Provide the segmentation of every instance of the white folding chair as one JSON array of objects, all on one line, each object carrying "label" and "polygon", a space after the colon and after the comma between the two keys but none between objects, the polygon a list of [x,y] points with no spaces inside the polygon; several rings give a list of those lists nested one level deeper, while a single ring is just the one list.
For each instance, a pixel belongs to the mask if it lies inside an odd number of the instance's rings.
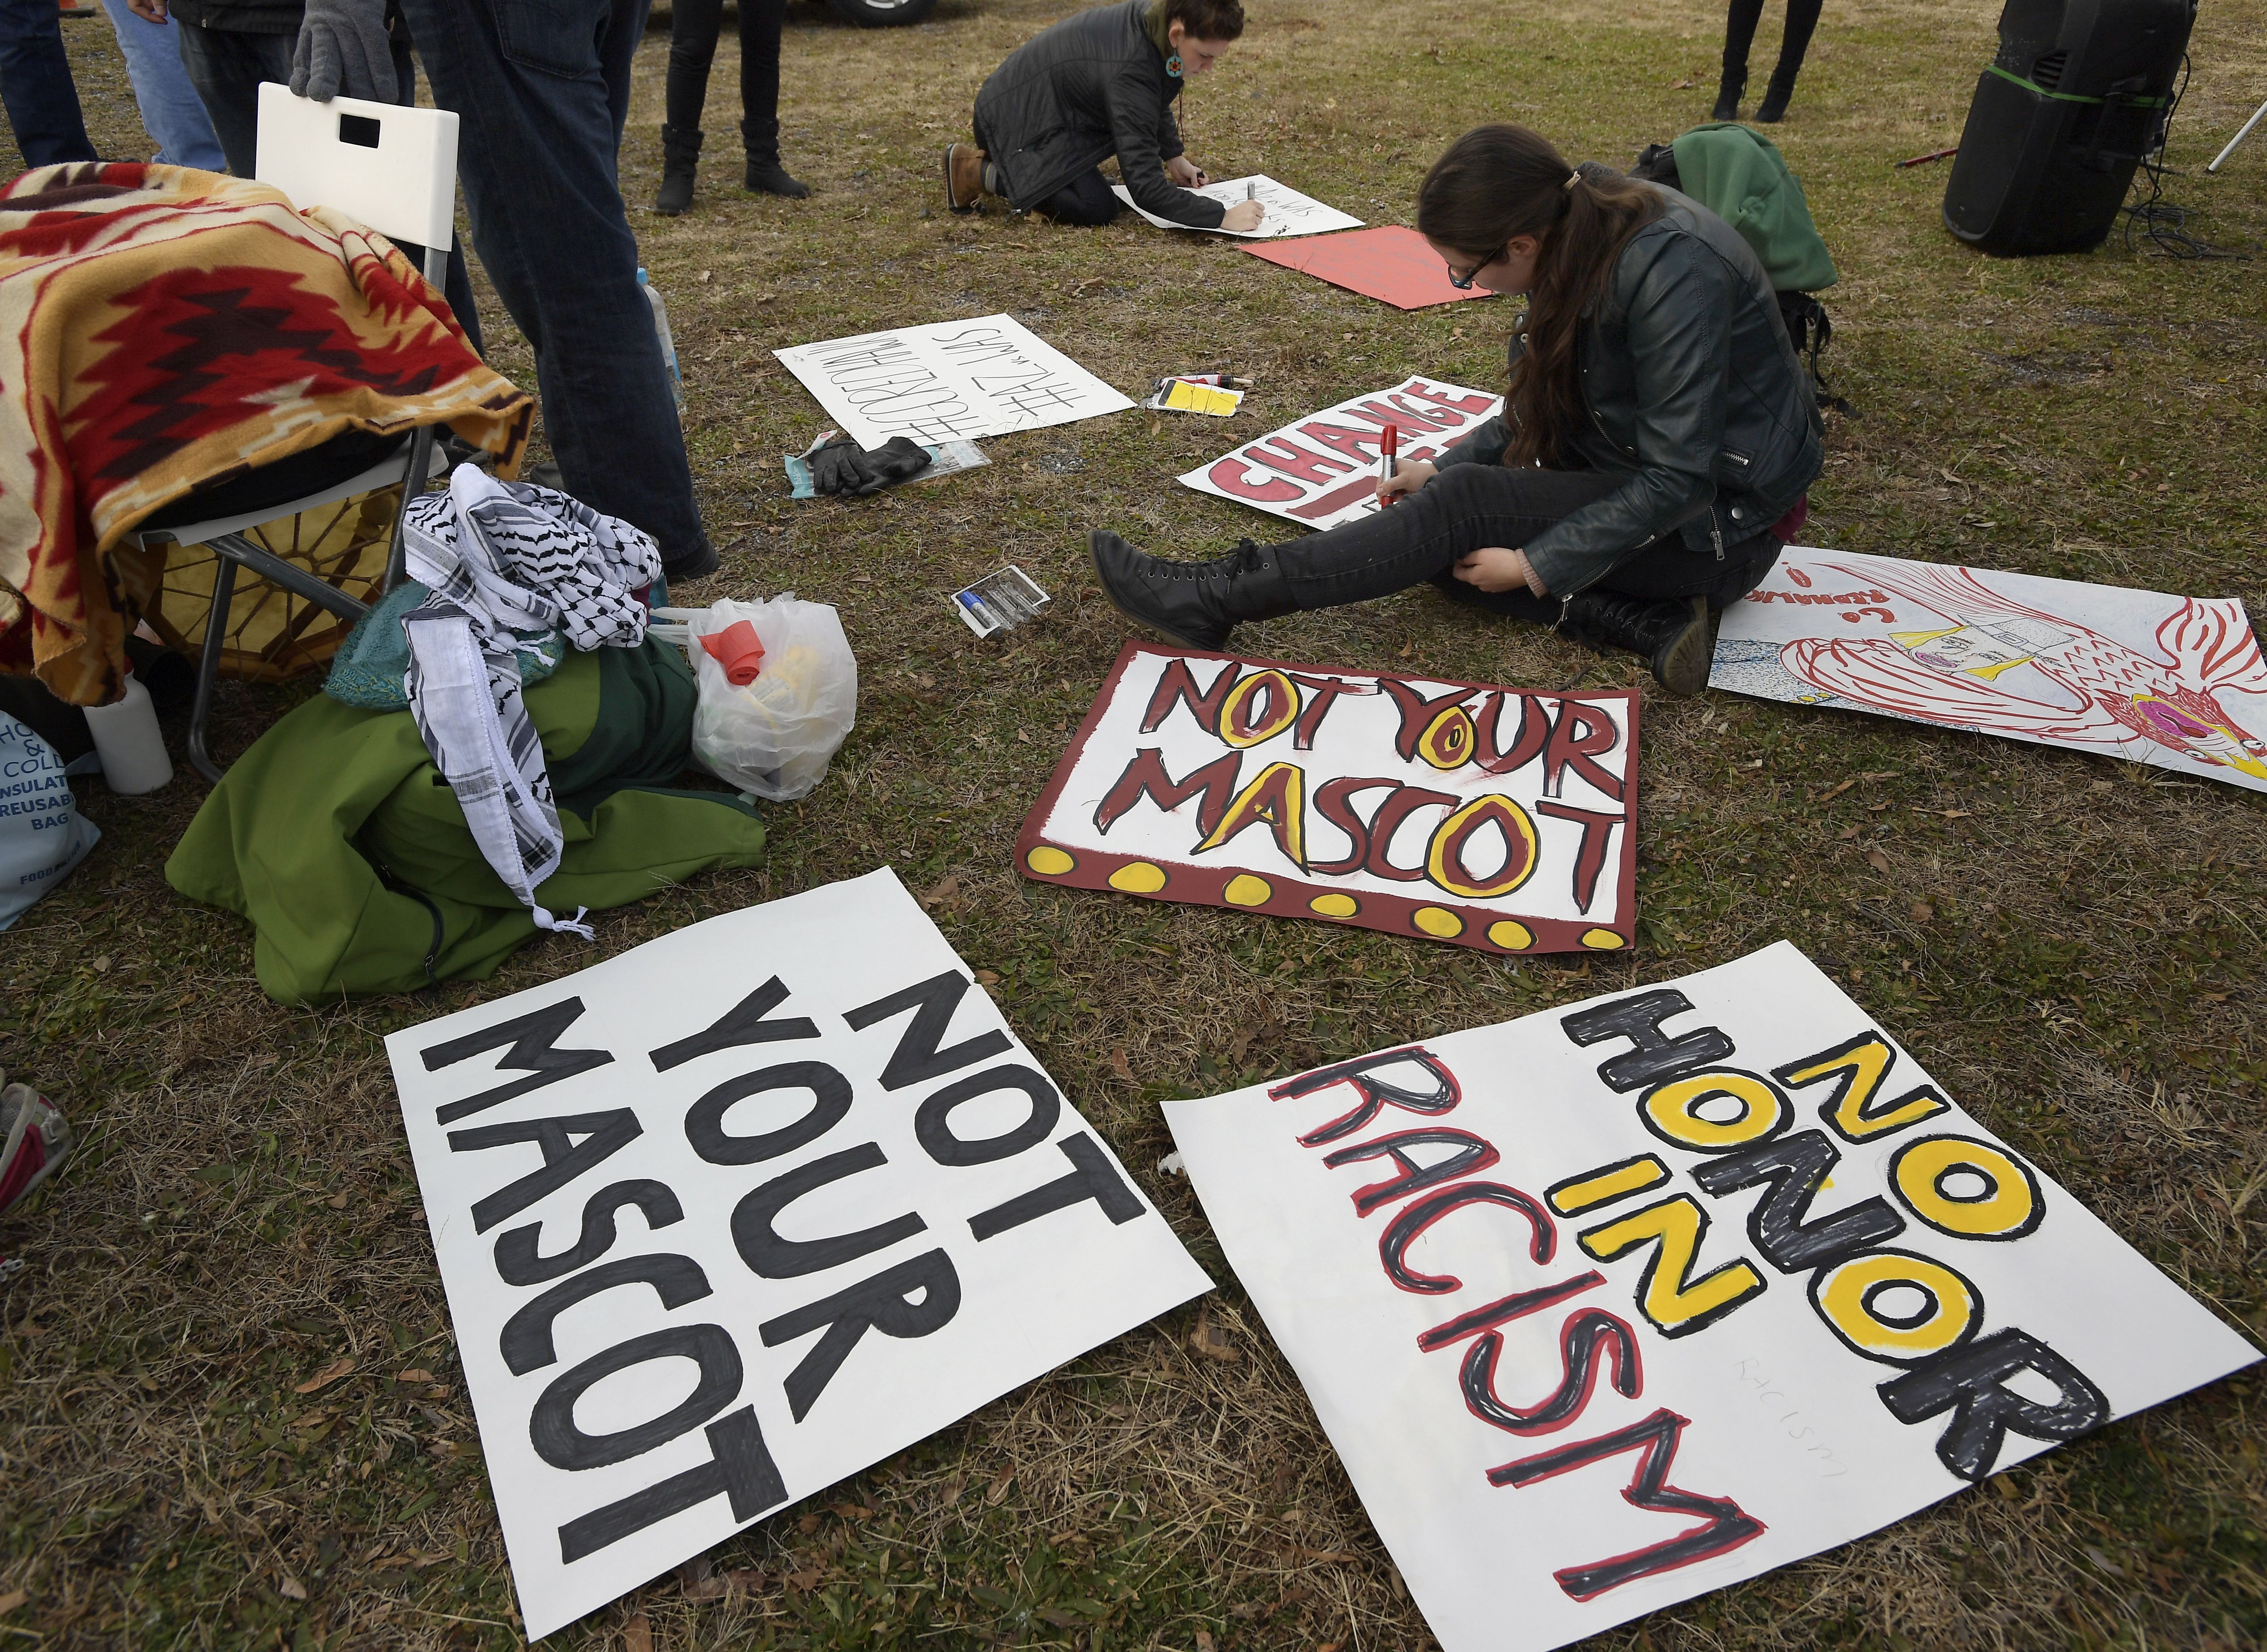
[{"label": "white folding chair", "polygon": [[[390,238],[424,246],[423,274],[435,288],[443,286],[453,230],[459,116],[454,113],[341,98],[324,105],[292,96],[287,86],[268,83],[260,86],[255,177],[287,194],[296,208],[326,205]],[[187,743],[192,764],[216,784],[223,773],[207,750],[207,724],[238,566],[351,621],[367,611],[366,605],[297,566],[269,553],[245,537],[246,530],[397,484],[403,487],[382,589],[391,589],[402,576],[402,517],[438,458],[431,426],[415,430],[405,449],[309,492],[244,513],[199,521],[167,521],[182,510],[162,513],[143,530],[143,538],[207,545],[216,555],[216,574],[198,673]]]}]

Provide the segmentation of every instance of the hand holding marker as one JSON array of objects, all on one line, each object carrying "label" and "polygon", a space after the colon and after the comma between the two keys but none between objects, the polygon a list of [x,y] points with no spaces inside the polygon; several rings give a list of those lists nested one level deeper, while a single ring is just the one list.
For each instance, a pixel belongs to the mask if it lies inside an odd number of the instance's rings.
[{"label": "hand holding marker", "polygon": [[1396,476],[1398,468],[1398,457],[1399,433],[1398,426],[1390,423],[1383,426],[1381,447],[1379,481],[1383,502],[1389,505],[1397,501],[1401,494],[1384,495],[1384,486]]}]

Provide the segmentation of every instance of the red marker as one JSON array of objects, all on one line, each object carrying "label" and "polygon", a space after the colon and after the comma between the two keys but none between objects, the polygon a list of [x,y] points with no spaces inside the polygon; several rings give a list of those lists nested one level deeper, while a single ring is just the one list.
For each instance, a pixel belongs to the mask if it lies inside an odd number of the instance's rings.
[{"label": "red marker", "polygon": [[1383,426],[1379,476],[1381,484],[1393,478],[1398,471],[1398,454],[1399,441],[1399,433],[1398,426],[1389,423]]}]

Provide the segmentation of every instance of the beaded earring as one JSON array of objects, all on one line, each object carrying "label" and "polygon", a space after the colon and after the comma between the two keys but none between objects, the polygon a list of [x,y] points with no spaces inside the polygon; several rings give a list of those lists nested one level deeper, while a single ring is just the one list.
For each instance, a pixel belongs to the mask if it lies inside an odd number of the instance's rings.
[{"label": "beaded earring", "polygon": [[1164,64],[1165,71],[1171,77],[1179,78],[1183,77],[1185,66],[1181,57],[1177,49],[1169,55]]}]

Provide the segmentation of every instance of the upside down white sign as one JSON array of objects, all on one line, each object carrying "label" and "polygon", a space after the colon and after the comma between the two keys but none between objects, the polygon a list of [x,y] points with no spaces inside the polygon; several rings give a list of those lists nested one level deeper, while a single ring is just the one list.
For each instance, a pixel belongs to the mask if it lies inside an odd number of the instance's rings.
[{"label": "upside down white sign", "polygon": [[1860,1537],[2054,1444],[2247,1365],[2257,1352],[1950,1100],[1893,1040],[1792,946],[1787,943],[1676,982],[1398,1049],[1211,1100],[1166,1102],[1168,1122],[1225,1254],[1299,1374],[1371,1517],[1446,1652],[1537,1652]]},{"label": "upside down white sign", "polygon": [[1024,1382],[1209,1288],[1207,1280],[1108,1150],[1062,1097],[893,875],[885,870],[690,926],[555,983],[392,1034],[387,1045],[528,1635],[539,1639],[774,1510],[891,1455]]}]

